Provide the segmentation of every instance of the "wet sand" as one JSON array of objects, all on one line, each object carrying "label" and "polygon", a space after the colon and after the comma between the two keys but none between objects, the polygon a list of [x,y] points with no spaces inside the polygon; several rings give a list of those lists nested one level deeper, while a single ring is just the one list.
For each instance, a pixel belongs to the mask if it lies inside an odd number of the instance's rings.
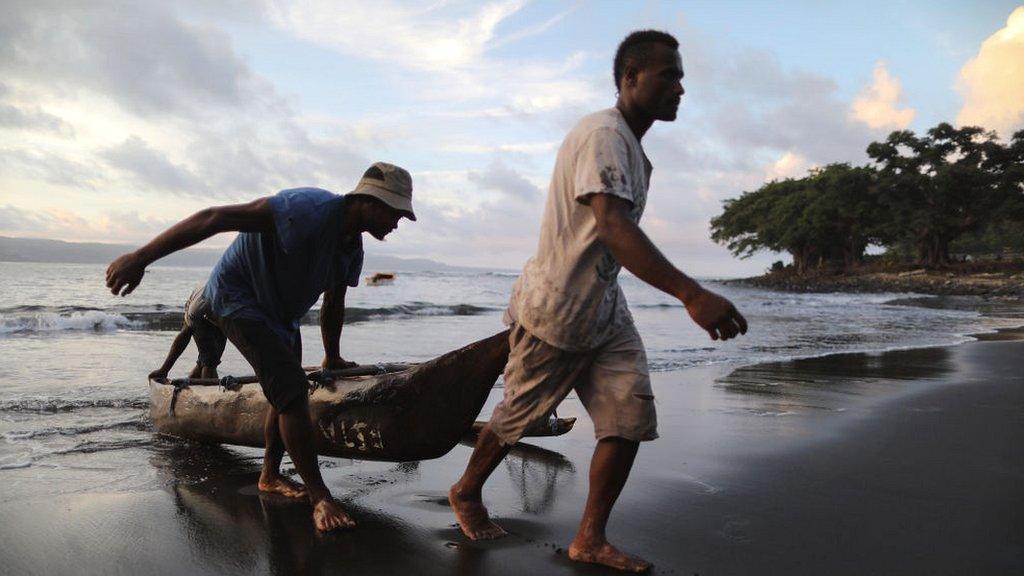
[{"label": "wet sand", "polygon": [[[609,536],[623,547],[656,563],[654,574],[1019,574],[1024,572],[1024,341],[994,340],[953,347],[836,356],[760,365],[733,370],[712,367],[655,375],[661,438],[642,447],[634,472],[612,518]],[[512,535],[497,542],[472,543],[459,534],[444,498],[447,487],[459,476],[471,449],[461,445],[440,460],[398,464],[323,459],[324,477],[360,523],[354,531],[321,536],[312,529],[307,505],[257,493],[258,452],[198,446],[163,439],[148,450],[144,464],[155,471],[151,489],[75,491],[72,470],[6,470],[3,477],[20,491],[0,504],[0,566],[9,574],[249,574],[253,573],[440,574],[611,574],[609,570],[573,564],[565,555],[585,499],[592,430],[585,416],[568,436],[532,440],[533,447],[519,447],[497,469],[484,494],[490,509]],[[562,416],[583,416],[579,403],[571,397],[558,412]],[[48,475],[45,492],[24,489],[34,475]]]}]

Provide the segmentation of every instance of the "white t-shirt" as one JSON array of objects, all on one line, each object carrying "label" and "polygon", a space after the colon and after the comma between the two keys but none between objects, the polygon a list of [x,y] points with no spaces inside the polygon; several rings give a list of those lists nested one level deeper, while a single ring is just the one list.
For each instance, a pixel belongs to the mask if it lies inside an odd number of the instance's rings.
[{"label": "white t-shirt", "polygon": [[505,319],[507,324],[518,323],[529,332],[551,345],[569,351],[583,351],[597,348],[618,328],[632,319],[617,279],[621,266],[597,236],[596,221],[588,202],[593,194],[610,194],[630,202],[630,219],[638,223],[645,205],[652,167],[635,136],[617,109],[611,108],[584,117],[565,138],[558,152],[543,218],[537,254],[529,260],[514,287]]}]

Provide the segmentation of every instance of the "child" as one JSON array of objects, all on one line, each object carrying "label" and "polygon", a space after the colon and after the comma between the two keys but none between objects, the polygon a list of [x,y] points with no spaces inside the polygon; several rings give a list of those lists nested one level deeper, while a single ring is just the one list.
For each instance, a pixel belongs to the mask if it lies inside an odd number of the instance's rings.
[{"label": "child", "polygon": [[210,308],[209,303],[204,296],[205,284],[194,289],[186,303],[182,329],[175,338],[162,366],[149,374],[149,378],[155,380],[166,378],[170,370],[187,346],[190,338],[195,340],[198,350],[197,363],[189,375],[190,378],[218,378],[216,367],[220,362],[226,343],[226,337],[221,330],[206,318]]}]

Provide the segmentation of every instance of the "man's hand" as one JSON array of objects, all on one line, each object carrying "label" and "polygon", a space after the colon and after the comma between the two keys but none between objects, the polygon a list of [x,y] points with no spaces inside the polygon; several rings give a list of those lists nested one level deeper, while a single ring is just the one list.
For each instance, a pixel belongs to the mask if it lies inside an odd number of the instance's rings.
[{"label": "man's hand", "polygon": [[136,253],[132,252],[121,256],[111,263],[106,272],[106,284],[113,294],[125,296],[133,291],[140,283],[145,272],[145,263]]},{"label": "man's hand", "polygon": [[166,379],[169,372],[161,368],[153,371],[148,375],[148,379],[151,380],[158,381]]},{"label": "man's hand", "polygon": [[746,334],[748,326],[746,320],[729,300],[711,291],[702,289],[697,294],[684,303],[689,314],[695,323],[708,332],[713,340],[728,340],[739,334]]},{"label": "man's hand", "polygon": [[323,370],[335,370],[359,366],[356,362],[347,361],[339,356],[335,357],[325,357],[320,365]]}]

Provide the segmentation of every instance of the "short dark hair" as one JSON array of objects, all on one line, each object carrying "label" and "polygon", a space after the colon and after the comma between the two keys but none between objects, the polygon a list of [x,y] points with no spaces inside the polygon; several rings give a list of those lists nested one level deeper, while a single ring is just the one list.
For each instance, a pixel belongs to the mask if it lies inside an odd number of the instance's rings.
[{"label": "short dark hair", "polygon": [[663,44],[674,50],[678,50],[679,44],[676,38],[668,33],[656,30],[639,30],[631,33],[620,43],[616,52],[613,65],[613,73],[616,89],[618,89],[628,61],[632,61],[641,66],[645,64],[652,44]]}]

